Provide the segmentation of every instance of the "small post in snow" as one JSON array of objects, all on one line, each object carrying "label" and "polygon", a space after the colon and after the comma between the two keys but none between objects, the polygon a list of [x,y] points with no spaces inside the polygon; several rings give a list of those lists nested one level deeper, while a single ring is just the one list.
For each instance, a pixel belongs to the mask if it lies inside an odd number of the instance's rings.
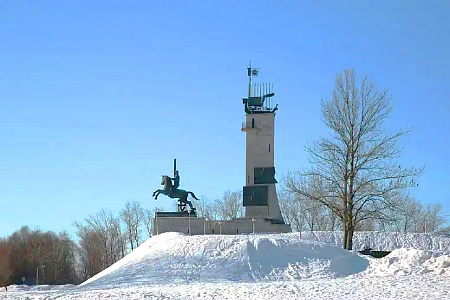
[{"label": "small post in snow", "polygon": [[206,235],[206,224],[207,218],[204,218],[204,235]]},{"label": "small post in snow", "polygon": [[191,214],[191,210],[188,210],[188,224],[189,222],[188,228],[189,226],[188,232],[190,236],[191,234],[191,217],[190,219]]},{"label": "small post in snow", "polygon": [[158,226],[157,213],[158,209],[156,206],[155,211],[155,221],[156,231],[156,235],[160,234],[158,232]]}]

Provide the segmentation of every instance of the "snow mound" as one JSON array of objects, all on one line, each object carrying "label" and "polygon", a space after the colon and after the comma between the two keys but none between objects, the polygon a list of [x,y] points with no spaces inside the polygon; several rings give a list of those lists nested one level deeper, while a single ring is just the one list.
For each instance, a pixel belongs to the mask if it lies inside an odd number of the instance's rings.
[{"label": "snow mound", "polygon": [[299,239],[297,234],[292,233],[282,234],[230,235],[209,235],[189,236],[178,233],[165,233],[153,237],[122,259],[103,271],[81,284],[80,286],[95,286],[114,287],[130,281],[136,284],[162,284],[196,282],[247,281],[247,282],[260,281],[291,280],[307,278],[327,278],[348,276],[366,270],[369,264],[368,260],[355,254],[327,244]]},{"label": "snow mound", "polygon": [[450,275],[450,251],[436,251],[400,248],[393,251],[388,255],[380,259],[376,259],[372,260],[370,266],[366,272],[370,274],[379,275],[385,275],[398,274],[402,275],[423,274],[433,272],[439,275]]}]

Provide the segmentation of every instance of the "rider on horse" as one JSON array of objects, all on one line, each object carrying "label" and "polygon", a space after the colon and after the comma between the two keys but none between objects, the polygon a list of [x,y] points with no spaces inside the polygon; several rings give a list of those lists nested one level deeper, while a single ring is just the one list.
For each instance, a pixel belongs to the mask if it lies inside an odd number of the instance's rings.
[{"label": "rider on horse", "polygon": [[171,178],[172,181],[173,179],[173,184],[171,188],[171,193],[172,195],[174,191],[179,187],[180,181],[179,171],[177,170],[176,169],[174,176],[175,174],[174,178]]},{"label": "rider on horse", "polygon": [[162,175],[162,179],[161,184],[165,187],[162,189],[158,189],[153,192],[152,196],[155,197],[155,201],[157,199],[159,194],[163,194],[169,197],[174,199],[178,199],[178,203],[179,211],[185,211],[187,205],[189,206],[191,211],[196,211],[192,204],[192,202],[188,200],[188,195],[191,195],[194,199],[199,200],[193,192],[184,190],[179,188],[180,180],[179,171],[174,168],[174,176],[173,178],[166,175]]}]

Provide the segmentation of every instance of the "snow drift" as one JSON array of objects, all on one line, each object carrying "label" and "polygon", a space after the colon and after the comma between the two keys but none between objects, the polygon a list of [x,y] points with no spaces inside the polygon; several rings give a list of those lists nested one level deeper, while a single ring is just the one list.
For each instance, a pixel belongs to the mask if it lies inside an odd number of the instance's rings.
[{"label": "snow drift", "polygon": [[443,252],[439,251],[427,251],[415,249],[409,249],[404,248],[400,249],[397,249],[393,251],[386,257],[379,259],[372,260],[370,266],[367,270],[366,273],[378,276],[396,274],[402,275],[423,274],[432,272],[441,275],[450,275],[450,251]]},{"label": "snow drift", "polygon": [[124,258],[85,282],[80,286],[117,286],[124,282],[132,281],[136,284],[163,284],[174,283],[236,281],[242,282],[292,280],[306,278],[340,277],[358,273],[364,271],[369,264],[368,260],[355,254],[325,243],[303,240],[299,239],[298,234],[219,235],[189,236],[178,233],[165,233],[151,238]]}]

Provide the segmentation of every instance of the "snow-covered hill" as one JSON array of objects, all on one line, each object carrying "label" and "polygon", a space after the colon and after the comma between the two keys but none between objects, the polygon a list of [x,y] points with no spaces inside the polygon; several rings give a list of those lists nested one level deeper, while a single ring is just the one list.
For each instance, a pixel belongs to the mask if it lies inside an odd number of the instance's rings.
[{"label": "snow-covered hill", "polygon": [[343,277],[363,271],[368,267],[368,261],[360,256],[327,244],[304,240],[300,240],[297,234],[226,235],[188,236],[178,233],[166,233],[154,237],[143,244],[133,252],[117,263],[80,285],[116,285],[131,279],[137,283],[186,283],[196,281],[206,282],[233,281],[239,282],[289,280],[306,278],[331,277]]}]

